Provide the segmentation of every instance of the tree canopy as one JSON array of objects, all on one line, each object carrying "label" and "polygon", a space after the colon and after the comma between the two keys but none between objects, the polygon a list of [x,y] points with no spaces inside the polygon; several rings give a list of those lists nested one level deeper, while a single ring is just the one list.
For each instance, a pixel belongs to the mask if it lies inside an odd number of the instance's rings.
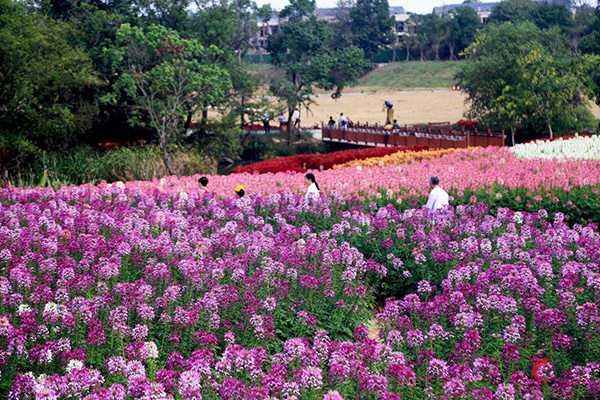
[{"label": "tree canopy", "polygon": [[370,60],[379,53],[381,49],[394,43],[395,42],[393,29],[395,22],[394,18],[390,16],[390,10],[388,0],[357,0],[349,15],[349,21],[351,30],[353,37],[353,43],[364,51],[366,57]]},{"label": "tree canopy", "polygon": [[589,57],[582,57],[572,54],[565,40],[561,40],[560,33],[556,30],[543,31],[531,23],[505,23],[491,27],[478,36],[475,42],[466,51],[470,61],[458,75],[459,84],[468,95],[470,106],[470,116],[500,127],[510,127],[513,143],[516,130],[525,127],[546,126],[552,135],[552,124],[558,120],[589,115],[587,108],[587,101],[592,85],[588,78],[590,70],[596,61]]},{"label": "tree canopy", "polygon": [[4,138],[7,146],[23,157],[37,155],[46,150],[58,150],[68,148],[89,128],[98,112],[98,108],[94,100],[95,93],[102,84],[95,73],[92,62],[86,52],[76,47],[72,40],[72,35],[69,27],[62,23],[37,14],[28,14],[23,6],[7,0],[0,0],[0,136]]}]

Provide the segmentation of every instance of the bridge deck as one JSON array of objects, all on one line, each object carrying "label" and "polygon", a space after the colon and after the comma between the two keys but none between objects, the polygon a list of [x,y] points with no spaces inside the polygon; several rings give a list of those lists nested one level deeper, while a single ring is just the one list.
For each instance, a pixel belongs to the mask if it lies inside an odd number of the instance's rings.
[{"label": "bridge deck", "polygon": [[504,130],[500,133],[491,131],[463,130],[457,131],[449,127],[431,126],[426,128],[407,126],[397,130],[387,131],[377,127],[362,127],[346,128],[322,126],[322,140],[332,142],[362,145],[371,147],[388,146],[428,146],[432,148],[463,148],[472,147],[505,146],[505,140]]}]

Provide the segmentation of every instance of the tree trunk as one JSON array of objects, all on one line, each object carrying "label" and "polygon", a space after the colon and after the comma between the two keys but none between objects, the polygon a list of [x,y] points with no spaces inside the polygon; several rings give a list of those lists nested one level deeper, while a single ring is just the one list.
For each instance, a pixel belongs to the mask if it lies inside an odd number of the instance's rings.
[{"label": "tree trunk", "polygon": [[287,142],[289,148],[291,146],[292,136],[292,122],[293,110],[288,110],[287,130]]},{"label": "tree trunk", "polygon": [[512,145],[514,148],[515,144],[515,131],[514,127],[511,126],[510,131],[511,129],[511,139]]},{"label": "tree trunk", "polygon": [[175,175],[174,168],[173,170],[172,162],[167,146],[167,134],[166,132],[163,132],[159,133],[159,139],[160,145],[162,152],[163,161],[168,175]]},{"label": "tree trunk", "polygon": [[435,45],[435,61],[439,61],[441,60],[439,52],[439,45]]},{"label": "tree trunk", "polygon": [[410,56],[411,58],[410,51],[410,47],[407,43],[406,48],[406,60],[407,62],[410,61]]},{"label": "tree trunk", "polygon": [[206,135],[206,131],[208,116],[208,107],[209,106],[205,105],[202,111],[202,114],[200,128],[200,132],[202,136]]},{"label": "tree trunk", "polygon": [[553,130],[551,124],[550,119],[547,119],[547,126],[549,130],[550,139],[553,139]]},{"label": "tree trunk", "polygon": [[425,61],[424,53],[422,45],[419,45],[420,55],[420,61]]}]

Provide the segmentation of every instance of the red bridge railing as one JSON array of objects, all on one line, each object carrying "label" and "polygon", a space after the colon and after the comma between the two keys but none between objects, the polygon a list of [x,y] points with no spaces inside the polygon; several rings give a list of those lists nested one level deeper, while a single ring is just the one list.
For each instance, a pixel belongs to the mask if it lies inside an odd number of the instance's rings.
[{"label": "red bridge railing", "polygon": [[505,146],[505,131],[499,132],[471,130],[463,128],[455,131],[452,126],[441,124],[431,124],[423,126],[405,126],[399,129],[391,130],[385,130],[381,127],[375,126],[355,126],[351,128],[343,128],[335,126],[322,126],[322,137],[324,141],[328,141],[371,146],[428,146],[432,148],[457,148],[499,146]]}]

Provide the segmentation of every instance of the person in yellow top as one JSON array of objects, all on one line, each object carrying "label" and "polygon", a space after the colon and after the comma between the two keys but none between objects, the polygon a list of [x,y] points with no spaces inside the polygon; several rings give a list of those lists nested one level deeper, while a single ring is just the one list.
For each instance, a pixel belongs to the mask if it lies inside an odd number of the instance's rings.
[{"label": "person in yellow top", "polygon": [[393,106],[395,105],[391,102],[386,100],[384,104],[387,109],[386,116],[386,125],[392,125],[392,121],[394,121],[394,111]]},{"label": "person in yellow top", "polygon": [[245,194],[245,191],[244,186],[240,185],[237,185],[235,189],[235,193],[240,197],[238,198],[243,198]]}]

